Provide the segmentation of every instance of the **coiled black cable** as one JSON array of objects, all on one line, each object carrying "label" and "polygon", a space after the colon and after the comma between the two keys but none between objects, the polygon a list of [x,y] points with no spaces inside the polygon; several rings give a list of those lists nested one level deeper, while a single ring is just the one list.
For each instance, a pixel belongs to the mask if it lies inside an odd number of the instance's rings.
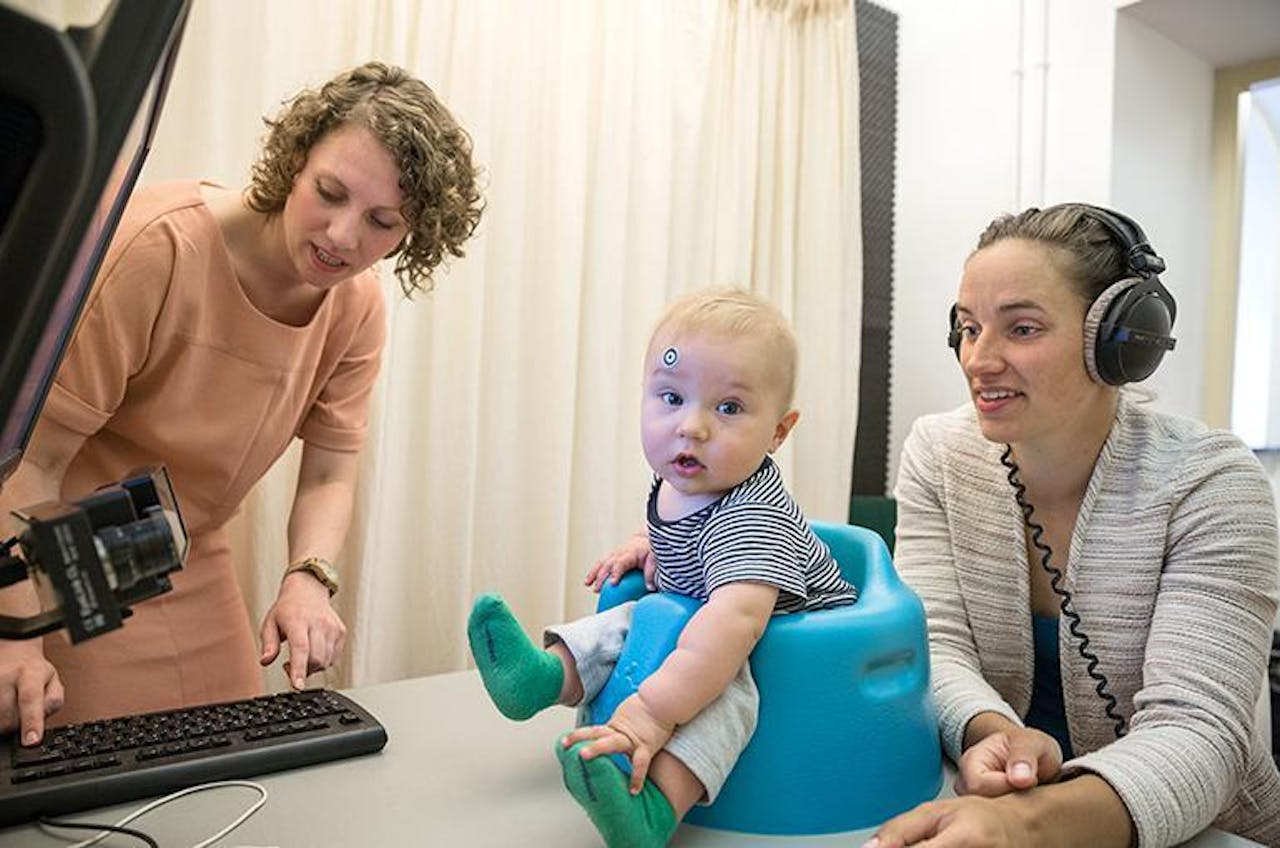
[{"label": "coiled black cable", "polygon": [[1040,554],[1040,564],[1050,576],[1052,590],[1059,596],[1061,613],[1068,621],[1068,629],[1075,641],[1078,652],[1086,662],[1086,672],[1095,682],[1095,690],[1103,701],[1105,714],[1115,725],[1117,738],[1127,733],[1127,720],[1117,712],[1118,701],[1109,691],[1109,682],[1104,674],[1097,670],[1100,660],[1090,648],[1090,640],[1081,627],[1081,618],[1075,610],[1071,593],[1060,585],[1064,578],[1063,572],[1050,562],[1052,550],[1042,539],[1045,528],[1034,520],[1034,508],[1026,498],[1026,486],[1018,479],[1019,468],[1012,458],[1012,447],[1007,445],[999,460],[1008,470],[1007,478],[1014,491],[1016,500],[1023,514],[1025,524],[1030,531],[1032,544]]}]

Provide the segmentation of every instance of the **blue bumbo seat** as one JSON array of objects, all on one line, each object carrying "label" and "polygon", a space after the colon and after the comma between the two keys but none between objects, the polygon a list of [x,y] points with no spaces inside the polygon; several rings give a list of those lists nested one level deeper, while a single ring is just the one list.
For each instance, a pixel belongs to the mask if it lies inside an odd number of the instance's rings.
[{"label": "blue bumbo seat", "polygon": [[[758,728],[714,804],[693,809],[685,820],[704,827],[758,834],[817,834],[869,828],[938,794],[943,776],[936,718],[930,697],[927,636],[923,604],[897,576],[885,543],[874,531],[855,526],[812,522],[813,529],[831,550],[845,578],[859,588],[859,601],[852,606],[774,617],[751,655],[752,671],[761,695]],[[603,610],[628,600],[639,599],[633,621],[630,635],[611,678],[588,709],[588,721],[601,724],[675,646],[680,630],[700,605],[688,597],[645,592],[641,573],[633,571],[615,586],[605,585],[597,608]]]}]

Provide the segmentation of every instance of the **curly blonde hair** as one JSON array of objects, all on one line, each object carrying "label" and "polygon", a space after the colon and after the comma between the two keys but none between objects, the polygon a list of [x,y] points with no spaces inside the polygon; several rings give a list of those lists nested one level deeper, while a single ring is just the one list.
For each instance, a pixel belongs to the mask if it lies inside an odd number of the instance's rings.
[{"label": "curly blonde hair", "polygon": [[484,206],[478,185],[479,169],[472,164],[472,140],[427,85],[399,67],[373,61],[340,73],[318,90],[306,89],[292,97],[274,119],[264,118],[268,129],[258,161],[253,165],[245,200],[252,209],[269,215],[280,214],[312,147],[328,133],[349,123],[366,127],[391,153],[400,167],[399,186],[405,199],[401,212],[409,226],[407,234],[389,255],[396,257],[395,273],[406,296],[431,290],[431,273],[448,256],[463,257],[462,246],[478,225]]}]

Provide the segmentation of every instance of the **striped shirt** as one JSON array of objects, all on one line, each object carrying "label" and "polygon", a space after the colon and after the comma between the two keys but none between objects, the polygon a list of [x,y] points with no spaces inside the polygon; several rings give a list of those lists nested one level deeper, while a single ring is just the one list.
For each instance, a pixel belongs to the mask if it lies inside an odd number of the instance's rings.
[{"label": "striped shirt", "polygon": [[839,568],[826,545],[812,531],[798,506],[786,490],[775,463],[768,456],[752,476],[703,509],[673,521],[664,521],[657,514],[657,496],[662,480],[656,475],[647,504],[649,540],[657,563],[656,581],[658,589],[704,600],[716,589],[728,583],[750,581],[778,587],[779,593],[773,614],[812,610],[853,603],[858,596],[855,588],[841,577]]}]

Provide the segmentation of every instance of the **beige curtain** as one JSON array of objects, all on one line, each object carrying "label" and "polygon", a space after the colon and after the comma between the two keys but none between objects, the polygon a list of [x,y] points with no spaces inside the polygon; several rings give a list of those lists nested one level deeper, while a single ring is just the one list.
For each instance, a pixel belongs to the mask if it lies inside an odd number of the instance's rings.
[{"label": "beige curtain", "polygon": [[[580,577],[596,558],[641,524],[649,476],[638,441],[640,363],[650,324],[673,294],[714,283],[738,283],[771,296],[792,316],[802,340],[801,423],[779,458],[798,498],[811,517],[843,520],[847,507],[857,396],[860,278],[855,62],[852,10],[845,2],[466,0],[351,2],[303,0],[195,0],[167,108],[144,180],[199,176],[242,185],[266,114],[291,92],[368,57],[402,63],[433,86],[471,133],[486,176],[487,212],[467,255],[439,275],[432,296],[405,303],[388,276],[389,340],[374,405],[355,520],[341,562],[346,586],[337,601],[352,632],[347,656],[325,683],[362,684],[467,667],[465,619],[475,593],[499,590],[532,630],[592,608]],[[257,487],[232,527],[246,598],[256,619],[270,603],[286,557],[285,526],[296,473],[296,449]]]}]

